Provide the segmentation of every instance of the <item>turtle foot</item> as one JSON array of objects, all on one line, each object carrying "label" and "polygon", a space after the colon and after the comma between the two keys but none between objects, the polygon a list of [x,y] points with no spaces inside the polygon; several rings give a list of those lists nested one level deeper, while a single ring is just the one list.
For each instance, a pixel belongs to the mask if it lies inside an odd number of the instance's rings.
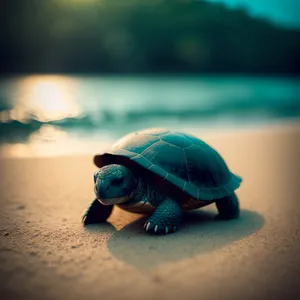
[{"label": "turtle foot", "polygon": [[175,201],[169,198],[167,198],[161,202],[155,211],[152,215],[146,222],[144,226],[146,232],[158,234],[166,234],[174,232],[178,229],[182,218],[182,213],[180,205]]},{"label": "turtle foot", "polygon": [[105,223],[107,219],[110,215],[112,211],[113,207],[114,206],[105,206],[100,203],[97,199],[95,199],[87,210],[82,217],[82,222],[84,225],[101,223]]},{"label": "turtle foot", "polygon": [[162,234],[166,234],[171,233],[176,231],[178,227],[177,226],[172,224],[167,225],[163,224],[165,225],[149,222],[151,221],[147,221],[144,225],[145,231],[149,233]]},{"label": "turtle foot", "polygon": [[234,219],[239,217],[240,211],[239,202],[237,197],[236,194],[233,194],[226,197],[220,199],[216,201],[216,205],[219,212],[219,214],[217,217],[217,219],[223,220],[227,220]]}]

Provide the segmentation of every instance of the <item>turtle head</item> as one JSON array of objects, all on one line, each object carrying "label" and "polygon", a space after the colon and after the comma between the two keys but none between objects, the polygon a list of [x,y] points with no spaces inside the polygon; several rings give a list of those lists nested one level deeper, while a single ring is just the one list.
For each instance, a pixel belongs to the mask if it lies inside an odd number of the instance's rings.
[{"label": "turtle head", "polygon": [[108,165],[101,168],[94,174],[95,194],[99,201],[104,205],[110,205],[123,203],[129,200],[129,196],[134,189],[136,184],[136,180],[133,174],[127,167],[121,165],[113,164],[112,165]]}]

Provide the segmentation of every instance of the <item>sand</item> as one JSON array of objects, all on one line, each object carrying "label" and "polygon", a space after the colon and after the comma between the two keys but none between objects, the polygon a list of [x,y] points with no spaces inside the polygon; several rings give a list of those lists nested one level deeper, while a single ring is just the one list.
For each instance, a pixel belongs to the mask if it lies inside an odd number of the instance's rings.
[{"label": "sand", "polygon": [[91,155],[71,157],[1,158],[0,283],[1,299],[233,299],[296,299],[300,291],[300,221],[299,198],[300,186],[299,149],[300,127],[298,123],[294,125],[283,126],[206,136],[205,140],[220,152],[232,170],[243,177],[244,181],[237,193],[241,204],[241,216],[237,220],[215,221],[216,210],[213,205],[187,214],[183,225],[177,233],[164,236],[153,236],[145,234],[142,226],[145,219],[141,216],[115,209],[107,224],[83,227],[80,221],[83,212],[93,198],[93,186],[92,177],[94,169]]}]

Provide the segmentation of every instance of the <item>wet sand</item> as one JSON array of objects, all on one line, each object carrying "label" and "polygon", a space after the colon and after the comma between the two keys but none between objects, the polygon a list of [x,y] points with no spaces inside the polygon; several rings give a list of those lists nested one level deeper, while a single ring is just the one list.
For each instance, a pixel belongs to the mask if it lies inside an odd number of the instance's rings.
[{"label": "wet sand", "polygon": [[297,299],[300,292],[300,171],[298,158],[300,151],[300,125],[290,125],[205,136],[205,141],[218,150],[225,159],[232,171],[244,178],[241,188],[237,192],[241,206],[240,219],[228,221],[218,221],[214,219],[217,212],[214,205],[186,214],[184,223],[177,233],[164,236],[153,236],[145,234],[142,226],[145,219],[141,216],[115,209],[107,224],[83,227],[80,221],[82,214],[93,198],[93,172],[92,155],[71,157],[1,158],[0,261],[0,299],[195,299]]}]

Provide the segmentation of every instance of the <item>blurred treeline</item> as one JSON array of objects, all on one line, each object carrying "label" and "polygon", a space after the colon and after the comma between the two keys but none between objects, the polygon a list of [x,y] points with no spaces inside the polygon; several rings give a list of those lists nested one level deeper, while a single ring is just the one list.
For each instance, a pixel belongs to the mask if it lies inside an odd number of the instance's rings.
[{"label": "blurred treeline", "polygon": [[244,8],[230,10],[223,5],[191,0],[40,0],[1,0],[0,18],[3,24],[0,29],[0,53],[2,73],[40,72],[80,72],[115,73],[172,73],[177,72],[226,73],[230,72],[249,73],[282,73],[299,74],[300,30],[281,28],[266,20],[252,18]]}]

